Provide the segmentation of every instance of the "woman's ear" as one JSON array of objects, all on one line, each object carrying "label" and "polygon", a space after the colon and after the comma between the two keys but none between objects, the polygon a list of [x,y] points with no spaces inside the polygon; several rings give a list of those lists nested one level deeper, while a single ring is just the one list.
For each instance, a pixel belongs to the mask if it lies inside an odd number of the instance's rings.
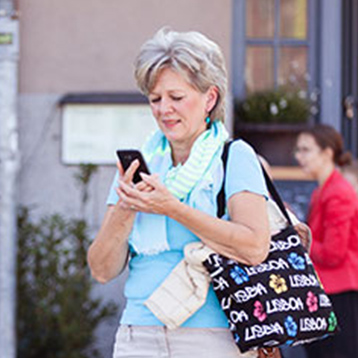
[{"label": "woman's ear", "polygon": [[215,86],[211,86],[207,92],[207,98],[206,109],[207,113],[210,113],[214,108],[219,98],[219,92],[217,87]]}]

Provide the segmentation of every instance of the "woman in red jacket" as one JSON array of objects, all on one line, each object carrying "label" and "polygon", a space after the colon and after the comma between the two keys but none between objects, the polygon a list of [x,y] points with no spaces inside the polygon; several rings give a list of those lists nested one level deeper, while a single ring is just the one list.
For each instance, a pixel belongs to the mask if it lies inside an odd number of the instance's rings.
[{"label": "woman in red jacket", "polygon": [[312,194],[308,218],[308,223],[312,231],[313,239],[310,255],[324,287],[332,302],[341,330],[337,335],[318,342],[307,345],[307,353],[309,358],[349,358],[358,357],[358,198],[352,186],[341,174],[337,168],[350,162],[351,154],[343,151],[343,141],[341,135],[332,127],[325,125],[318,125],[303,132],[298,136],[295,157],[304,171],[318,181],[318,187]]}]

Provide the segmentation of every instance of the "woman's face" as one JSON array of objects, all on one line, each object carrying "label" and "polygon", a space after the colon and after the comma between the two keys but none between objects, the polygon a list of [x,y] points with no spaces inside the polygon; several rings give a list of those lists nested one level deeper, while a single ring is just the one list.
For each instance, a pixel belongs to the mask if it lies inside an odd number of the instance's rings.
[{"label": "woman's face", "polygon": [[305,172],[311,176],[316,179],[318,178],[320,173],[324,170],[327,164],[332,161],[331,157],[329,156],[328,149],[323,150],[317,143],[314,137],[309,134],[303,133],[298,136],[296,145],[295,156],[296,159],[303,170]]},{"label": "woman's face", "polygon": [[198,91],[193,87],[178,73],[171,69],[167,68],[162,70],[156,83],[149,94],[149,100],[152,112],[157,122],[159,127],[172,145],[186,145],[190,148],[198,136],[206,130],[206,124],[205,120],[208,112],[213,108],[216,100],[216,91],[211,89],[206,93],[202,93]]}]

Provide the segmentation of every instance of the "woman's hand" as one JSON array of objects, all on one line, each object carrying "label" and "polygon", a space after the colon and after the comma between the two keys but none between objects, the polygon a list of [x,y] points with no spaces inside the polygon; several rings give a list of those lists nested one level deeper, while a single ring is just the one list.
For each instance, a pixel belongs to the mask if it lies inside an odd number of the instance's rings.
[{"label": "woman's hand", "polygon": [[133,210],[149,213],[165,215],[169,215],[171,209],[179,202],[160,181],[159,176],[155,174],[153,175],[149,175],[142,173],[141,174],[143,181],[134,186],[123,180],[120,180],[120,185],[118,189],[118,194],[122,202]]},{"label": "woman's hand", "polygon": [[[153,187],[147,184],[146,182],[142,181],[136,184],[132,183],[134,175],[140,164],[138,160],[134,160],[125,172],[124,171],[120,161],[117,161],[117,166],[119,173],[119,179],[118,181],[119,185],[125,184],[135,188],[139,191],[144,192],[149,192],[153,190]],[[126,202],[122,200],[122,196],[121,196],[119,187],[117,186],[116,191],[119,196],[119,201],[118,205],[122,208],[128,210],[133,210]]]},{"label": "woman's hand", "polygon": [[305,249],[309,252],[310,252],[311,243],[312,241],[312,237],[311,232],[308,226],[302,223],[299,223],[294,226],[294,227],[298,234],[301,240],[301,242]]}]

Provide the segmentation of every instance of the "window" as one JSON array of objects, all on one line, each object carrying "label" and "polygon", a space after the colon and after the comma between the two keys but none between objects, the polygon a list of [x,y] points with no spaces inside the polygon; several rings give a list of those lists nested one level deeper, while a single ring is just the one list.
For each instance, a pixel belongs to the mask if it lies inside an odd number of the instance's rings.
[{"label": "window", "polygon": [[316,4],[316,0],[236,0],[234,8],[235,15],[234,34],[234,57],[233,61],[234,91],[234,96],[243,98],[248,94],[287,85],[294,85],[304,90],[311,91],[315,88],[315,62],[316,58],[313,52],[314,47],[314,26],[313,21]]},{"label": "window", "polygon": [[245,76],[245,89],[247,93],[268,89],[282,85],[295,82],[301,87],[307,82],[308,68],[307,58],[308,48],[308,41],[307,0],[247,0],[246,5],[246,53]]}]

